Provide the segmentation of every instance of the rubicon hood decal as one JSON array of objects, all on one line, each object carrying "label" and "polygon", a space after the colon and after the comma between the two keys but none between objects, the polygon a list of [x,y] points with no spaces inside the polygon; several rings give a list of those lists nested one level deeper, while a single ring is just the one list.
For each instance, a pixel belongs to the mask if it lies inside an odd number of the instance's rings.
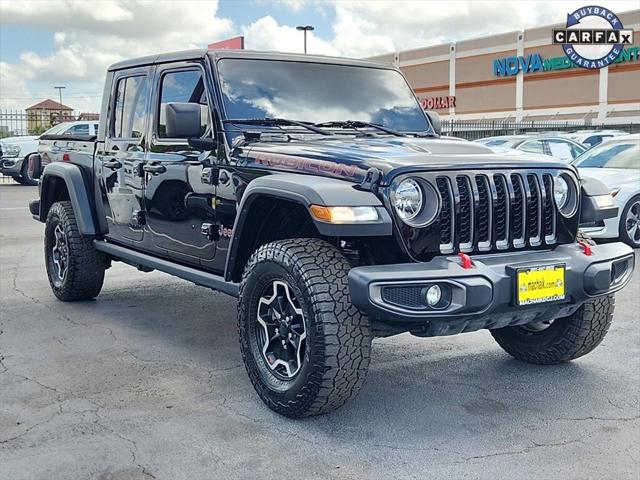
[{"label": "rubicon hood decal", "polygon": [[293,155],[284,155],[275,153],[261,152],[257,152],[253,155],[250,153],[248,158],[253,163],[280,170],[291,170],[302,171],[315,174],[325,174],[338,177],[346,177],[354,179],[361,178],[364,174],[355,164],[348,164],[331,161]]}]

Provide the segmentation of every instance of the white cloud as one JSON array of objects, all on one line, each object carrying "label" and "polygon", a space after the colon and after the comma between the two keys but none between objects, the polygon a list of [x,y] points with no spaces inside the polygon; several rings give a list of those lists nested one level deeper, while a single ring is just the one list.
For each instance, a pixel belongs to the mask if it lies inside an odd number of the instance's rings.
[{"label": "white cloud", "polygon": [[[567,13],[585,5],[584,0],[558,1],[415,1],[408,0],[384,1],[364,1],[334,0],[337,20],[334,26],[335,37],[332,42],[342,54],[350,56],[368,56],[402,50],[425,47],[436,44],[519,30],[552,23],[565,22]],[[607,1],[606,6],[616,12],[638,8],[638,1]]]},{"label": "white cloud", "polygon": [[[248,49],[297,53],[303,53],[303,43],[302,32],[296,30],[295,26],[279,25],[275,19],[270,16],[266,16],[247,26],[242,28],[242,33],[245,37],[246,41],[246,46]],[[307,47],[308,53],[330,55],[337,55],[339,50],[326,41],[318,37],[312,32],[307,32]]]},{"label": "white cloud", "polygon": [[[107,66],[119,60],[161,52],[194,48],[231,35],[234,27],[231,21],[216,16],[218,5],[216,0],[192,2],[127,1],[123,0],[103,2],[77,2],[52,0],[45,2],[0,2],[0,18],[3,25],[15,25],[52,32],[53,53],[40,55],[32,51],[21,51],[19,62],[11,64],[4,62],[0,65],[0,108],[18,105],[26,106],[36,102],[41,95],[55,98],[54,84],[67,85],[63,102],[77,109],[97,111]],[[15,82],[16,71],[20,74],[20,83]]]}]

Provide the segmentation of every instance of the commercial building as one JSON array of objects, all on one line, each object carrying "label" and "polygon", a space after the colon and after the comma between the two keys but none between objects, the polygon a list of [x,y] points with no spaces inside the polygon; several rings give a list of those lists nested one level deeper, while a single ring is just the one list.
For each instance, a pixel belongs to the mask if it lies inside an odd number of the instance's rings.
[{"label": "commercial building", "polygon": [[563,23],[485,37],[378,56],[372,59],[395,64],[401,68],[425,108],[437,110],[444,118],[463,120],[492,119],[525,120],[569,120],[597,124],[640,123],[640,9],[617,14],[625,28],[634,30],[633,45],[627,45],[614,65],[597,70],[575,67],[566,56],[561,46],[552,42],[553,28],[564,28]]}]

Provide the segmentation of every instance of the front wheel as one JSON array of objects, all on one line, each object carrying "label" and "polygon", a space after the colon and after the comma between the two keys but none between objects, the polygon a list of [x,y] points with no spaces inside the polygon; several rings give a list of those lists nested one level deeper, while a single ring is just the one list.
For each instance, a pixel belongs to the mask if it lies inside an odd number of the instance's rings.
[{"label": "front wheel", "polygon": [[620,239],[629,245],[634,248],[640,248],[640,195],[636,195],[629,200],[621,214],[619,230]]},{"label": "front wheel", "polygon": [[607,333],[612,320],[615,306],[615,300],[613,295],[607,295],[591,300],[583,304],[570,316],[547,322],[542,322],[519,326],[514,326],[491,330],[491,334],[500,346],[508,353],[515,358],[529,363],[546,365],[562,363],[578,358],[590,352],[599,345]]},{"label": "front wheel", "polygon": [[278,413],[293,418],[325,413],[340,407],[357,394],[363,384],[369,364],[372,338],[368,317],[352,305],[349,294],[347,276],[350,266],[347,260],[336,248],[319,239],[294,239],[273,242],[262,246],[252,255],[245,269],[241,285],[238,320],[240,342],[244,363],[251,381],[258,394],[267,406]]},{"label": "front wheel", "polygon": [[28,156],[23,159],[21,170],[19,182],[24,185],[31,186],[38,186],[38,180],[33,178],[31,173],[29,169],[29,162]]}]

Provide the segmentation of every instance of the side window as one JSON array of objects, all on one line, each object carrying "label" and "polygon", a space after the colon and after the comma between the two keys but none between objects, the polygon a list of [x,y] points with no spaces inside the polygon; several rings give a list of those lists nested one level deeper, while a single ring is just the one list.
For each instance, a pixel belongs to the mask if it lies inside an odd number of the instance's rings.
[{"label": "side window", "polygon": [[93,124],[94,130],[94,134],[97,135],[99,128],[99,124],[97,123],[95,124]]},{"label": "side window", "polygon": [[571,161],[582,152],[578,147],[571,143],[560,139],[548,139],[547,143],[552,156],[556,157],[564,161]]},{"label": "side window", "polygon": [[87,124],[79,124],[71,127],[65,132],[65,134],[72,135],[89,135],[89,125]]},{"label": "side window", "polygon": [[167,138],[166,131],[166,104],[171,102],[188,103],[195,103],[200,105],[201,113],[201,137],[207,132],[209,115],[208,108],[208,104],[204,84],[200,70],[181,71],[169,72],[163,75],[161,80],[159,102],[160,100],[157,128],[157,134],[159,138]]},{"label": "side window", "polygon": [[132,77],[119,78],[116,89],[116,95],[113,121],[112,128],[112,137],[117,138],[140,138],[144,135],[145,118],[145,114],[147,99],[146,76],[132,76]]},{"label": "side window", "polygon": [[545,153],[543,147],[543,145],[541,141],[536,140],[534,141],[530,141],[526,142],[517,149],[525,152],[543,154]]}]

